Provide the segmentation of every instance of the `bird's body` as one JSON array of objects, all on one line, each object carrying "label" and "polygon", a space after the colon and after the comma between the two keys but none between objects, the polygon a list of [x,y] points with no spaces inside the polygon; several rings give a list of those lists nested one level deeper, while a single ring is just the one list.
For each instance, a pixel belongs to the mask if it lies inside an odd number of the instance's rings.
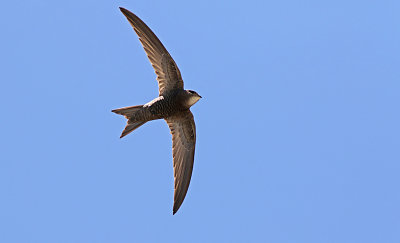
[{"label": "bird's body", "polygon": [[189,185],[193,168],[194,156],[196,137],[196,130],[193,115],[189,109],[202,97],[194,91],[190,90],[184,90],[182,77],[176,64],[168,52],[159,40],[146,24],[135,15],[126,9],[120,8],[136,32],[157,75],[157,80],[159,84],[159,96],[144,105],[132,106],[113,110],[113,112],[125,116],[128,120],[125,128],[121,135],[121,138],[125,136],[150,120],[165,119],[171,131],[173,143],[173,157],[175,185],[173,214],[175,214],[181,205],[186,195]]},{"label": "bird's body", "polygon": [[[172,116],[177,113],[186,110],[190,108],[189,100],[187,99],[192,96],[188,96],[186,91],[182,90],[174,90],[166,94],[158,97],[154,99],[143,106],[153,115],[153,116],[162,118],[166,118]],[[160,119],[156,118],[154,119]]]}]

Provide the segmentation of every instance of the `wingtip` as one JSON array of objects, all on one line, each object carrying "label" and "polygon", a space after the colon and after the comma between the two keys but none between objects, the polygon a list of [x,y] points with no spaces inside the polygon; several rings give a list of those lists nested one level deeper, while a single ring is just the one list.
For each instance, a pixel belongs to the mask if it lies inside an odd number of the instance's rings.
[{"label": "wingtip", "polygon": [[175,215],[179,209],[180,208],[180,204],[179,206],[175,203],[174,202],[173,211],[173,215]]},{"label": "wingtip", "polygon": [[124,15],[130,11],[122,7],[119,7],[120,10]]}]

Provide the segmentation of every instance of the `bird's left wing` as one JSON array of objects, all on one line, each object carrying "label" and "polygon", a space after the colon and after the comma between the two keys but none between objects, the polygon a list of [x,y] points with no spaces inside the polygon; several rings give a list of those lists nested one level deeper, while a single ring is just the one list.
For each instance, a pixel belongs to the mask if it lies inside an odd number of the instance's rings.
[{"label": "bird's left wing", "polygon": [[174,198],[173,215],[177,212],[183,201],[187,193],[191,178],[193,168],[194,160],[196,136],[196,129],[193,115],[190,110],[186,110],[183,114],[166,119],[166,120],[171,131],[172,136],[174,176]]},{"label": "bird's left wing", "polygon": [[120,8],[121,11],[126,17],[137,34],[142,45],[154,69],[156,74],[159,87],[159,94],[160,96],[166,92],[175,89],[183,89],[184,85],[179,69],[175,62],[161,42],[148,26],[138,17],[130,11],[123,8]]}]

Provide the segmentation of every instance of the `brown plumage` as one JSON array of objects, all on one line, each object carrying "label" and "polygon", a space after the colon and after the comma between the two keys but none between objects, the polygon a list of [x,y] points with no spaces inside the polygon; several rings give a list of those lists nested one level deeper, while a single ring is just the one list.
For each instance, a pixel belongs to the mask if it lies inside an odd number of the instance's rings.
[{"label": "brown plumage", "polygon": [[117,114],[124,115],[128,120],[125,128],[121,135],[121,138],[127,135],[145,123],[152,120],[159,119],[165,119],[171,131],[172,137],[173,162],[174,170],[174,198],[173,215],[177,212],[185,197],[190,183],[193,167],[196,138],[196,129],[193,115],[189,109],[202,97],[194,91],[190,90],[184,90],[184,86],[181,74],[175,62],[158,38],[144,22],[131,12],[123,8],[120,8],[136,32],[143,47],[156,73],[159,86],[159,97],[158,97],[144,105],[134,106],[117,109],[111,111]]}]

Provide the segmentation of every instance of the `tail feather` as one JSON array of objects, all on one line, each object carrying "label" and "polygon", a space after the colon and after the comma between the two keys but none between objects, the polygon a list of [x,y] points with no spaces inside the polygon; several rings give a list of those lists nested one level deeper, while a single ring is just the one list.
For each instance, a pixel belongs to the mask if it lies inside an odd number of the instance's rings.
[{"label": "tail feather", "polygon": [[127,124],[120,137],[121,138],[127,135],[142,125],[146,123],[146,121],[139,121],[135,122],[128,120]]},{"label": "tail feather", "polygon": [[143,106],[144,105],[139,105],[137,106],[133,106],[121,108],[113,110],[111,111],[113,112],[124,116],[128,119],[127,124],[120,137],[121,138],[127,135],[148,121],[133,121],[136,119],[131,119],[135,117],[136,112],[140,110]]},{"label": "tail feather", "polygon": [[123,115],[128,119],[134,116],[135,113],[140,110],[143,106],[144,105],[140,105],[136,106],[133,106],[121,108],[112,110],[112,112],[116,113],[117,114]]}]

